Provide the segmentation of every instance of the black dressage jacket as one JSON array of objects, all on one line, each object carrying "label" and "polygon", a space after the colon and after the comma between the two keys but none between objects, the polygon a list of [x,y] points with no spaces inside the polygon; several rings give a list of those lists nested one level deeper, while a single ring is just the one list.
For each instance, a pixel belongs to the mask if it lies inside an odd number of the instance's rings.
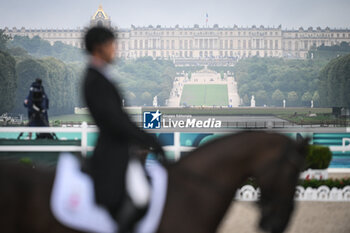
[{"label": "black dressage jacket", "polygon": [[96,198],[97,203],[101,204],[109,208],[110,211],[114,212],[118,209],[123,197],[125,188],[125,175],[129,157],[129,146],[135,145],[147,148],[152,147],[159,151],[162,149],[153,136],[140,129],[130,119],[122,107],[122,99],[115,85],[111,83],[103,73],[93,67],[89,67],[85,75],[84,84],[84,98],[91,114],[100,131],[97,143],[93,155],[88,162],[88,168],[94,182]]}]

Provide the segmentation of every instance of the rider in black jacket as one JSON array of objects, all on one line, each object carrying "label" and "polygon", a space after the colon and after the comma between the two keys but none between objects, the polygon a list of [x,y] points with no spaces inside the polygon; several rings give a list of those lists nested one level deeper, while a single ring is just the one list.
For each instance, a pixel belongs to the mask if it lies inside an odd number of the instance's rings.
[{"label": "rider in black jacket", "polygon": [[119,211],[125,199],[126,194],[125,189],[125,176],[130,154],[130,147],[136,145],[147,149],[151,148],[157,153],[163,153],[162,149],[154,137],[137,127],[130,119],[122,107],[122,98],[118,89],[111,83],[108,71],[108,65],[113,63],[116,53],[116,41],[114,33],[108,29],[103,27],[94,27],[87,32],[84,39],[87,52],[90,56],[90,61],[85,74],[84,85],[84,98],[91,114],[100,131],[98,141],[92,157],[89,162],[90,172],[94,182],[96,198],[97,203],[104,205],[118,222],[118,217]]}]

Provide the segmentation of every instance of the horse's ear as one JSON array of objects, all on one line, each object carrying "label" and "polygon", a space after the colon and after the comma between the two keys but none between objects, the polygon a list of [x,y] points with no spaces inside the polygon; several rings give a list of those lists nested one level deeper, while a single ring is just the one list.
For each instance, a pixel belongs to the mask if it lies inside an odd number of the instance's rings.
[{"label": "horse's ear", "polygon": [[303,139],[302,135],[299,133],[297,133],[296,136],[296,141],[299,143],[301,143]]},{"label": "horse's ear", "polygon": [[297,135],[297,139],[296,139],[298,147],[299,152],[303,153],[301,154],[306,154],[306,153],[309,143],[312,140],[308,137],[304,138],[298,133]]}]

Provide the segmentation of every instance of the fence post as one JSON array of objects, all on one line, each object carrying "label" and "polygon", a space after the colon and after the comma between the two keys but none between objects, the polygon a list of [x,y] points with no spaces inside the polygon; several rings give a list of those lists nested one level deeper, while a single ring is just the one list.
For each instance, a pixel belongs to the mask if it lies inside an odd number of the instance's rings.
[{"label": "fence post", "polygon": [[81,152],[83,157],[86,157],[87,153],[87,126],[88,126],[86,122],[84,122],[86,121],[82,122],[81,127],[81,134],[82,132],[81,141]]},{"label": "fence post", "polygon": [[180,132],[174,132],[174,157],[175,161],[178,161],[181,157],[181,149],[180,136]]}]

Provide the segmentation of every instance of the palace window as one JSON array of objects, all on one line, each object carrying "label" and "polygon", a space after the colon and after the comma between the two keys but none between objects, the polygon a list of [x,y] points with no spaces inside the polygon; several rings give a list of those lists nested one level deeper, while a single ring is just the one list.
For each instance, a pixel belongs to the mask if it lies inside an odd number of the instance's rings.
[{"label": "palace window", "polygon": [[138,45],[137,47],[138,41],[136,39],[134,42],[134,49],[137,49]]},{"label": "palace window", "polygon": [[243,49],[246,49],[246,40],[243,40]]},{"label": "palace window", "polygon": [[248,49],[251,49],[251,46],[252,44],[250,39],[248,42]]},{"label": "palace window", "polygon": [[139,47],[141,49],[143,49],[143,40],[140,40]]},{"label": "palace window", "polygon": [[238,49],[242,48],[241,47],[241,42],[242,41],[238,40]]},{"label": "palace window", "polygon": [[230,48],[233,49],[233,40],[230,40]]},{"label": "palace window", "polygon": [[192,49],[193,47],[193,40],[190,40],[189,43],[189,48]]},{"label": "palace window", "polygon": [[145,48],[148,49],[148,40],[145,40]]},{"label": "palace window", "polygon": [[279,47],[279,41],[277,40],[275,40],[275,49],[278,49]]},{"label": "palace window", "polygon": [[225,49],[228,49],[228,40],[225,40]]},{"label": "palace window", "polygon": [[152,46],[154,50],[156,47],[156,39],[153,39],[153,46]]},{"label": "palace window", "polygon": [[[184,48],[187,49],[188,49],[188,41],[186,40],[184,40]],[[187,58],[187,55],[186,56]]]},{"label": "palace window", "polygon": [[166,40],[166,49],[169,49],[170,48],[170,44],[169,40]]},{"label": "palace window", "polygon": [[164,40],[161,40],[161,49],[164,49]]},{"label": "palace window", "polygon": [[270,42],[269,49],[273,49],[273,40],[270,40]]},{"label": "palace window", "polygon": [[181,40],[179,40],[179,48],[182,49],[183,47],[183,41]]},{"label": "palace window", "polygon": [[174,49],[175,49],[175,41],[173,39],[171,42],[171,48]]}]

